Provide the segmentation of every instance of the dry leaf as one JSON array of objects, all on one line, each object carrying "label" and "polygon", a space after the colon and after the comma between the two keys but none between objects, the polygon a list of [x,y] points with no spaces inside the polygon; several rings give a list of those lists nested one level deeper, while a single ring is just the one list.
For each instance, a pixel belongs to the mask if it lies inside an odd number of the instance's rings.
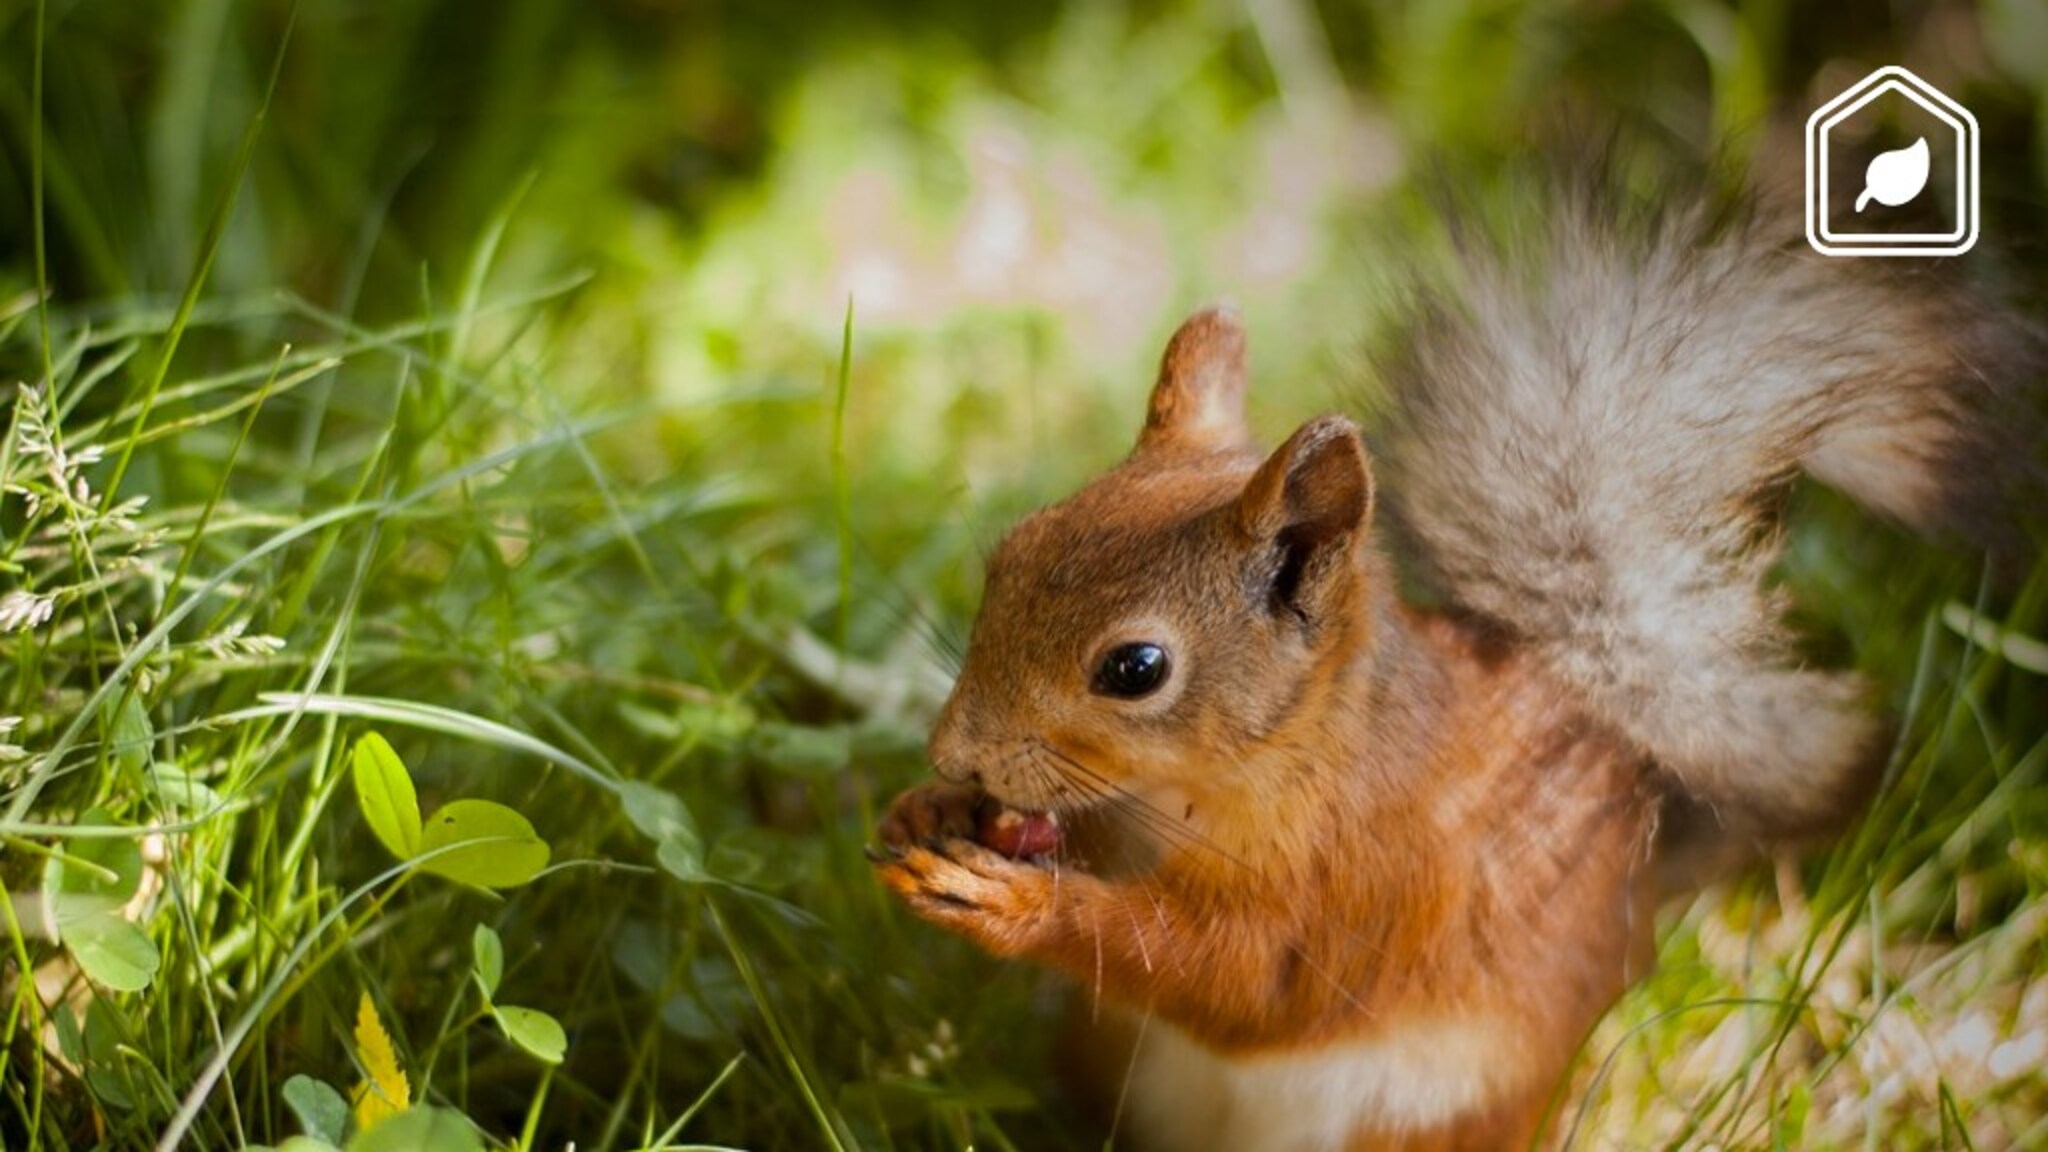
[{"label": "dry leaf", "polygon": [[392,1041],[381,1020],[370,996],[366,991],[361,994],[355,1031],[356,1057],[368,1078],[353,1091],[352,1100],[357,1131],[367,1131],[379,1121],[407,1110],[411,1105],[409,1083],[398,1061]]}]

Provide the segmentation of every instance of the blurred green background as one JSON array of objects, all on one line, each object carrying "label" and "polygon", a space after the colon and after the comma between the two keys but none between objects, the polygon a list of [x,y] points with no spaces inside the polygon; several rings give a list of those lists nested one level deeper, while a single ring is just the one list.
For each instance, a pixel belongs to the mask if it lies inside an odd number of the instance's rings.
[{"label": "blurred green background", "polygon": [[[1507,201],[1545,160],[1534,140],[1631,148],[1794,188],[1805,113],[1880,64],[1903,63],[1968,105],[1984,127],[1984,268],[2034,302],[2048,233],[2048,10],[2036,0],[1829,5],[1763,0],[965,4],[683,0],[0,2],[0,375],[10,412],[0,550],[0,876],[9,894],[0,1144],[30,1148],[241,1147],[321,1128],[316,1079],[345,1095],[377,1069],[357,1025],[366,994],[419,1103],[466,1116],[494,1146],[962,1148],[1102,1147],[1049,1071],[1055,990],[908,920],[872,884],[859,851],[881,803],[922,774],[921,743],[976,602],[980,556],[1012,517],[1115,461],[1135,431],[1155,355],[1180,313],[1224,296],[1247,312],[1265,433],[1372,392],[1360,351],[1387,336],[1443,187]],[[1661,971],[1589,1042],[1572,1132],[1578,1147],[2029,1147],[2048,1141],[2044,760],[2043,668],[1985,638],[2040,636],[2044,579],[1986,591],[1974,558],[1929,551],[1808,492],[1785,570],[1823,653],[1873,670],[1906,720],[1891,792],[1844,848],[1673,910]],[[372,729],[389,738],[426,806],[489,796],[530,818],[556,867],[495,897],[425,873],[400,880],[356,793],[352,749]],[[478,924],[503,941],[502,997],[560,1020],[567,1058],[551,1065],[520,1043],[471,978]]]}]

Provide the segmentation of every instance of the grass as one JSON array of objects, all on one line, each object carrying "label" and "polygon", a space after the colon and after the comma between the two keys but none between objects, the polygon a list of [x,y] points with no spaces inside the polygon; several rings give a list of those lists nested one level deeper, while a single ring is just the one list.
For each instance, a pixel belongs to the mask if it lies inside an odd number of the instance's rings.
[{"label": "grass", "polygon": [[[1236,295],[1254,331],[1260,426],[1275,434],[1344,394],[1345,367],[1393,298],[1382,245],[1416,228],[1432,155],[1502,169],[1545,108],[1631,109],[1679,152],[1763,150],[1772,106],[1798,107],[1861,64],[1938,57],[1957,29],[2020,27],[1947,72],[1990,132],[1986,234],[2039,250],[2048,78],[2007,61],[2025,16],[1996,1],[1829,31],[1792,6],[1083,5],[1031,15],[937,6],[418,4],[365,13],[343,4],[195,0],[139,22],[107,5],[0,7],[0,372],[10,416],[0,451],[0,951],[0,1145],[33,1149],[236,1147],[336,1129],[358,1085],[403,1075],[418,1127],[385,1145],[544,1147],[1097,1148],[1048,1071],[1053,989],[908,920],[871,881],[860,852],[880,805],[923,772],[921,741],[975,602],[979,553],[1013,515],[1113,461],[1134,428],[1154,346],[1186,305]],[[1568,1118],[1580,1148],[2000,1148],[2048,1142],[2048,899],[2046,572],[1993,589],[1972,560],[1910,542],[1817,492],[1803,493],[1785,569],[1822,657],[1869,670],[1902,722],[1888,789],[1844,843],[1670,910],[1658,969],[1589,1040]],[[526,816],[550,863],[501,891],[450,880],[365,810],[354,750],[384,737],[430,821],[454,801],[494,801]],[[561,1023],[567,1055],[546,1061],[524,1008]]]}]

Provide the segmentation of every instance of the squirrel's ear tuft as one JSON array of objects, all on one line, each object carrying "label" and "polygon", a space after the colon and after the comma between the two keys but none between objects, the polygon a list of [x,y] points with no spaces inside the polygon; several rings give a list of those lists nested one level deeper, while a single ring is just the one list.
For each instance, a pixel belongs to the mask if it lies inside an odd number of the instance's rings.
[{"label": "squirrel's ear tuft", "polygon": [[1151,397],[1147,418],[1136,448],[1140,451],[1161,447],[1213,450],[1249,446],[1251,437],[1244,413],[1247,386],[1246,339],[1242,321],[1234,308],[1219,304],[1197,312],[1184,321],[1168,344]]},{"label": "squirrel's ear tuft", "polygon": [[1316,549],[1339,540],[1355,539],[1369,524],[1374,496],[1370,468],[1358,428],[1349,419],[1330,415],[1303,425],[1258,468],[1238,501],[1239,523],[1248,536],[1261,540],[1280,538],[1286,543]]}]

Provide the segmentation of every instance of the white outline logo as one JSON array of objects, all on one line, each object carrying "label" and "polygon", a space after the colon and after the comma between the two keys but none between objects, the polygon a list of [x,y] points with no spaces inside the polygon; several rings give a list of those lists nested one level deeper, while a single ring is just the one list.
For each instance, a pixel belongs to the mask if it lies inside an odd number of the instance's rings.
[{"label": "white outline logo", "polygon": [[[1828,256],[1918,256],[1959,255],[1972,249],[1978,237],[1979,146],[1977,121],[1968,110],[1902,66],[1889,66],[1877,69],[1813,113],[1806,125],[1806,228],[1808,241],[1816,251]],[[1828,138],[1832,129],[1889,91],[1899,93],[1956,132],[1954,169],[1958,227],[1948,233],[1836,233],[1829,225],[1830,168]]]}]

